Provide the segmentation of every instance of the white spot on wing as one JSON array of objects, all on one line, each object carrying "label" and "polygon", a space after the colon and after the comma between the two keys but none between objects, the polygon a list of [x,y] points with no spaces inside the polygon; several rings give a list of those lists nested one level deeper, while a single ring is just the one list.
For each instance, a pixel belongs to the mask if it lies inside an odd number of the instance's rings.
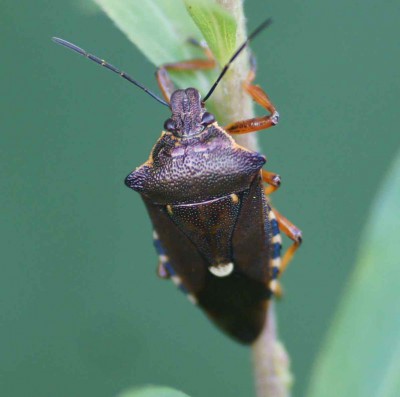
[{"label": "white spot on wing", "polygon": [[231,274],[234,268],[234,264],[231,262],[230,262],[226,264],[219,264],[208,268],[211,273],[217,277],[225,277]]},{"label": "white spot on wing", "polygon": [[282,239],[280,235],[281,234],[278,234],[274,236],[271,241],[273,243],[277,243],[282,244]]},{"label": "white spot on wing", "polygon": [[197,300],[195,296],[192,294],[187,294],[187,297],[188,299],[191,303],[196,305],[197,304]]},{"label": "white spot on wing", "polygon": [[269,220],[277,219],[276,218],[276,217],[272,210],[270,210],[269,215]]},{"label": "white spot on wing", "polygon": [[170,277],[172,278],[171,279],[175,285],[179,286],[182,282],[181,278],[179,276],[175,275]]},{"label": "white spot on wing", "polygon": [[270,265],[271,267],[275,267],[279,269],[281,264],[281,259],[279,258],[275,258],[270,261]]},{"label": "white spot on wing", "polygon": [[278,287],[278,282],[275,280],[271,280],[269,286],[269,287],[271,291],[271,292],[275,293],[277,291]]}]

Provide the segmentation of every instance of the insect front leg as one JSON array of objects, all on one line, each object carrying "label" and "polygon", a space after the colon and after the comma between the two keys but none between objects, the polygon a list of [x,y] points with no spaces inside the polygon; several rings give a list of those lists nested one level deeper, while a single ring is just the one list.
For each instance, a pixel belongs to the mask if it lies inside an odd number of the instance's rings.
[{"label": "insect front leg", "polygon": [[158,84],[165,100],[169,103],[171,95],[176,89],[169,75],[168,71],[180,71],[203,70],[211,69],[216,66],[216,62],[211,52],[208,48],[206,44],[201,43],[193,39],[190,39],[189,42],[194,45],[201,47],[206,55],[207,59],[196,59],[184,61],[173,63],[165,64],[159,67],[156,72],[156,76]]},{"label": "insect front leg", "polygon": [[255,78],[256,64],[254,59],[252,56],[251,69],[246,79],[243,83],[243,89],[251,96],[253,100],[267,110],[270,114],[266,116],[243,120],[231,123],[224,128],[228,133],[235,134],[243,134],[269,128],[278,124],[279,120],[279,114],[267,95],[260,86],[251,84]]},{"label": "insect front leg", "polygon": [[176,89],[171,79],[167,70],[164,66],[162,66],[156,69],[156,79],[163,96],[167,103],[170,103],[170,98],[172,94]]}]

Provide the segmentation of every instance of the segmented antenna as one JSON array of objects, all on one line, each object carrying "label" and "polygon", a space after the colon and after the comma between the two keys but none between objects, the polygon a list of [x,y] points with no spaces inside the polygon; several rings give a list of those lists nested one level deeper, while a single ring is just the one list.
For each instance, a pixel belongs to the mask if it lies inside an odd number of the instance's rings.
[{"label": "segmented antenna", "polygon": [[230,65],[248,44],[251,40],[263,30],[269,26],[272,22],[272,18],[268,18],[251,33],[243,44],[237,49],[228,62],[224,67],[217,79],[205,97],[204,96],[203,102],[207,101],[207,100],[211,95],[227,71]]},{"label": "segmented antenna", "polygon": [[111,64],[99,58],[98,57],[87,52],[81,48],[65,40],[53,36],[52,40],[56,43],[76,52],[81,55],[112,71],[113,72],[119,74],[123,78],[141,89],[162,104],[169,107],[169,104],[138,82],[124,72],[120,70]]}]

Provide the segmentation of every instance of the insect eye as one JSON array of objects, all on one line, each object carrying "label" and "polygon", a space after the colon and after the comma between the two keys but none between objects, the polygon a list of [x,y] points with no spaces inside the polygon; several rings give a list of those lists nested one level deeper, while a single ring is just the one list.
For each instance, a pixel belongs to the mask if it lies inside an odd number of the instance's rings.
[{"label": "insect eye", "polygon": [[164,124],[164,129],[170,132],[174,132],[176,129],[176,123],[170,118],[166,120]]},{"label": "insect eye", "polygon": [[208,112],[205,112],[202,117],[202,119],[201,123],[204,125],[208,125],[214,122],[215,120],[215,119],[214,115]]}]

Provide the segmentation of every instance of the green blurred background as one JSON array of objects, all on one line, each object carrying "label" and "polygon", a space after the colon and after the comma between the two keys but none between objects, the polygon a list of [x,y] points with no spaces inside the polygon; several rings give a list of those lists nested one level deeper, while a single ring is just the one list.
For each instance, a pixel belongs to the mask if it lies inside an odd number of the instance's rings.
[{"label": "green blurred background", "polygon": [[[54,45],[49,38],[55,35],[71,40],[128,71],[146,86],[156,88],[152,66],[100,11],[79,1],[2,0],[0,13],[1,61],[1,175],[0,382],[0,396],[85,396],[110,397],[129,386],[150,383],[171,385],[193,396],[243,396],[254,395],[249,351],[220,334],[169,282],[160,281],[155,275],[157,260],[152,244],[150,223],[139,196],[123,186],[123,179],[133,168],[145,161],[168,113],[153,100],[115,76]],[[280,333],[290,353],[296,381],[293,395],[304,395],[312,365],[357,254],[360,235],[381,180],[400,145],[397,120],[400,89],[400,2],[391,0],[281,2],[271,1],[248,1],[245,5],[250,28],[256,26],[265,16],[272,15],[276,23],[252,45],[259,62],[258,83],[265,87],[282,115],[280,127],[259,134],[261,145],[267,156],[270,169],[281,174],[284,186],[274,196],[274,204],[304,231],[304,244],[284,279],[286,297],[278,306]]]}]

